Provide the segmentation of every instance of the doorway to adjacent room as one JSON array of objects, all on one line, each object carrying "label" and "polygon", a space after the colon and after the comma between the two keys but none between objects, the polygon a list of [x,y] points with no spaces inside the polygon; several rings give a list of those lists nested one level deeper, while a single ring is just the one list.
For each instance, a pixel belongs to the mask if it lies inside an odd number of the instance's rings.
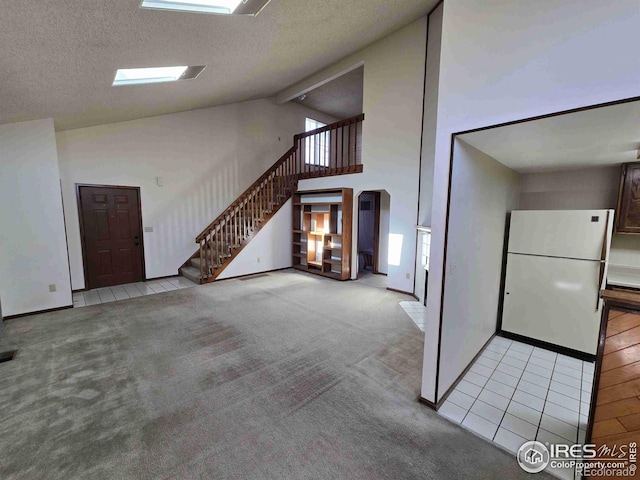
[{"label": "doorway to adjacent room", "polygon": [[357,238],[358,268],[357,279],[366,283],[384,288],[387,286],[386,269],[387,261],[381,253],[383,241],[388,235],[388,224],[389,196],[387,192],[375,191],[363,191],[358,198],[358,234]]}]

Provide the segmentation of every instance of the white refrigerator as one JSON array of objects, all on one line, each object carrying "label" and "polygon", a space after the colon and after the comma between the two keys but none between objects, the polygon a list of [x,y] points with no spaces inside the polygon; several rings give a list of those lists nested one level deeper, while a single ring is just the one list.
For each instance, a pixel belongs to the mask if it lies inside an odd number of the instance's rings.
[{"label": "white refrigerator", "polygon": [[511,213],[503,304],[502,327],[503,331],[542,341],[592,355],[596,354],[600,324],[601,306],[598,292],[606,286],[607,263],[610,247],[614,216],[614,210],[563,210],[559,211],[515,211]]}]

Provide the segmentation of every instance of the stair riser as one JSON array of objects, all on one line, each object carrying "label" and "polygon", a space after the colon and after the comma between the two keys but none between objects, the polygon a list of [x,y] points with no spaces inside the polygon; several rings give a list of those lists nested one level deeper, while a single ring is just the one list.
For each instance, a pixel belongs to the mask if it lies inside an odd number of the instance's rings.
[{"label": "stair riser", "polygon": [[198,271],[198,275],[192,275],[190,272],[183,268],[180,268],[180,273],[186,278],[195,283],[201,283],[201,279],[199,275],[199,269]]}]

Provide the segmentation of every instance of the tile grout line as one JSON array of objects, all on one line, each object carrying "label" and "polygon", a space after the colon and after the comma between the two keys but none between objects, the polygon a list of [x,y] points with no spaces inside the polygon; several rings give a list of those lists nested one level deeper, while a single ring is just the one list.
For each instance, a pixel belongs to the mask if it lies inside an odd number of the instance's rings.
[{"label": "tile grout line", "polygon": [[[467,417],[473,407],[478,400],[480,395],[485,388],[486,384],[491,378],[491,376],[489,378],[488,376],[487,380],[476,397],[475,397],[473,402],[466,413],[465,414],[460,423],[461,426]],[[501,358],[496,366],[492,371],[491,375],[494,375],[493,374],[496,370],[498,365],[502,362],[502,360],[506,354],[506,353],[512,344],[513,342],[512,340],[511,342],[503,354]],[[483,351],[480,356],[487,350],[490,345],[487,345]],[[491,440],[492,442],[493,440],[493,436]],[[474,366],[475,364],[477,362],[474,362]],[[484,419],[488,421],[490,420]],[[504,337],[499,337],[502,338]],[[496,353],[498,352],[493,352]]]},{"label": "tile grout line", "polygon": [[[529,363],[529,361],[533,352],[533,347],[529,355],[527,361],[524,366],[519,378],[518,377],[518,382],[514,388],[514,390],[509,399],[509,402],[506,407],[495,434],[492,440],[495,442],[495,437],[500,429],[505,416],[506,416],[507,410],[509,406],[513,400],[513,397],[517,391],[518,386],[522,380],[526,367]],[[510,432],[517,435],[519,435],[514,432]]]},{"label": "tile grout line", "polygon": [[131,284],[139,291],[142,296],[146,296],[147,294],[147,293],[142,291],[138,286],[137,284],[136,286],[136,283]]},{"label": "tile grout line", "polygon": [[536,438],[533,440],[537,440],[541,426],[542,418],[543,418],[547,400],[551,385],[551,383],[555,369],[556,364],[557,364],[558,355],[557,352],[554,361],[554,366],[552,370],[551,371],[551,377],[549,380],[549,385],[547,389],[547,392],[543,406],[543,409],[541,413],[540,418],[536,432]]},{"label": "tile grout line", "polygon": [[[580,437],[580,430],[582,406],[582,390],[584,375],[584,363],[585,362],[581,361],[580,370],[581,370],[580,385],[580,398],[578,408],[578,426],[576,430],[576,434],[575,443],[578,444],[580,440],[579,435]],[[573,474],[574,480],[577,475],[577,465],[574,466]]]},{"label": "tile grout line", "polygon": [[[129,294],[123,287],[124,286],[119,286],[123,292],[127,295],[127,298],[121,300],[131,299],[130,295]],[[116,299],[116,301],[119,301],[113,290],[114,287],[110,287],[112,293]]]}]

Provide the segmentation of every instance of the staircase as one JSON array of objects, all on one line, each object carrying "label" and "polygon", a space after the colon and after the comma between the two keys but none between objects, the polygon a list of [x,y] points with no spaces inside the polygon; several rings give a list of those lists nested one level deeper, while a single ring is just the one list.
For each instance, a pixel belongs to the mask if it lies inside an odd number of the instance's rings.
[{"label": "staircase", "polygon": [[295,135],[293,146],[253,184],[246,190],[209,225],[195,238],[200,249],[179,269],[182,275],[197,283],[208,283],[215,280],[259,231],[289,199],[297,188],[298,180],[318,177],[357,173],[362,172],[361,155],[361,136],[364,114],[356,116],[309,132]]}]

